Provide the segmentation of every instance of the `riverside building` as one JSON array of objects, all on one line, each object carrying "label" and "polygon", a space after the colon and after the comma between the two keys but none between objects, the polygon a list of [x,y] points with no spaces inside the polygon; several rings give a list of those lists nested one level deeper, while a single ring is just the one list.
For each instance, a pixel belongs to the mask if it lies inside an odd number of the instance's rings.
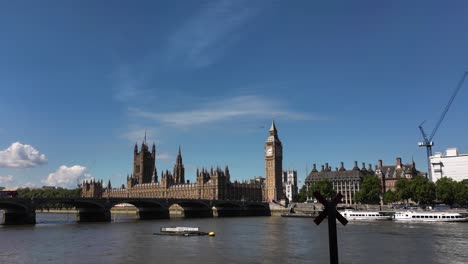
[{"label": "riverside building", "polygon": [[461,181],[468,178],[468,154],[459,154],[458,149],[456,148],[447,148],[446,151],[446,155],[444,155],[440,152],[436,152],[434,155],[429,158],[430,162],[431,176],[431,181],[435,182],[439,179],[443,177],[447,177],[452,179],[456,181]]},{"label": "riverside building", "polygon": [[403,164],[402,160],[399,156],[396,160],[395,164],[389,165],[384,165],[382,161],[383,160],[379,160],[376,169],[375,173],[381,180],[381,184],[383,189],[382,191],[384,194],[388,190],[395,191],[395,185],[398,180],[402,178],[405,178],[410,180],[414,178],[420,176],[424,175],[419,171],[416,168],[415,162],[413,160],[411,163]]},{"label": "riverside building", "polygon": [[290,202],[292,202],[295,196],[298,195],[297,175],[297,171],[295,170],[289,169],[288,171],[284,171],[283,174],[284,180],[283,178],[284,186],[284,191],[286,198]]},{"label": "riverside building", "polygon": [[341,193],[343,196],[342,202],[347,205],[354,204],[356,203],[355,198],[356,193],[359,192],[363,177],[369,175],[375,175],[375,173],[372,169],[370,164],[367,170],[363,162],[361,168],[358,167],[358,163],[356,160],[354,166],[351,170],[346,170],[342,161],[340,168],[336,168],[333,170],[327,163],[321,166],[321,170],[317,171],[316,164],[313,164],[313,168],[307,177],[305,181],[308,190],[313,186],[313,185],[319,181],[323,180],[327,180],[332,183],[334,189],[337,193]]},{"label": "riverside building", "polygon": [[126,197],[141,198],[173,198],[196,199],[223,200],[268,201],[279,201],[284,198],[282,175],[282,144],[278,137],[276,126],[273,121],[265,146],[265,163],[266,176],[264,182],[261,177],[248,181],[232,181],[228,165],[223,169],[219,167],[209,169],[203,168],[196,171],[196,179],[193,183],[185,179],[185,171],[180,146],[173,170],[161,171],[158,176],[156,165],[156,147],[154,142],[150,151],[145,139],[139,148],[134,144],[133,173],[127,176],[126,183],[119,188],[112,188],[110,180],[105,188],[102,180],[96,180],[84,181],[82,185],[82,197],[95,198],[122,198]]}]

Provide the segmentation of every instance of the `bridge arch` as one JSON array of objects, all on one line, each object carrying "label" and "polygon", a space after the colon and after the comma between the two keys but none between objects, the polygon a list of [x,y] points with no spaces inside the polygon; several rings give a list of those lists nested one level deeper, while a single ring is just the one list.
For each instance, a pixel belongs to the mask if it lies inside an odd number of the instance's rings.
[{"label": "bridge arch", "polygon": [[211,204],[202,200],[172,200],[168,202],[169,210],[172,217],[198,218],[203,217],[213,217],[213,212]]},{"label": "bridge arch", "polygon": [[29,200],[21,199],[2,199],[0,202],[0,208],[3,212],[3,216],[0,224],[4,225],[19,224],[36,224],[35,211],[35,207],[29,205]]},{"label": "bridge arch", "polygon": [[161,219],[169,219],[169,209],[166,203],[162,201],[158,200],[144,199],[115,199],[110,202],[111,208],[115,208],[116,205],[121,204],[128,204],[133,205],[136,209],[136,215],[140,220]]}]

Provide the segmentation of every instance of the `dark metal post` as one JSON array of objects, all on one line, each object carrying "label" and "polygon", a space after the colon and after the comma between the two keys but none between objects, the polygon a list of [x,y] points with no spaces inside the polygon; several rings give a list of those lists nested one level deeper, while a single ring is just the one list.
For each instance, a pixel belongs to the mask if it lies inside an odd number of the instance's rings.
[{"label": "dark metal post", "polygon": [[336,205],[332,202],[328,204],[327,208],[328,214],[328,220],[329,242],[330,264],[338,264],[338,252],[337,237],[336,216]]}]

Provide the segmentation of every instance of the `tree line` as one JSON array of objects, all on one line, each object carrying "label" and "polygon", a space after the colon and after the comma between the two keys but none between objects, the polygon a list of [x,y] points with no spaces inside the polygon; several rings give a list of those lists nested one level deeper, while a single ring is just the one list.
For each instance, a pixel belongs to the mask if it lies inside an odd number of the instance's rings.
[{"label": "tree line", "polygon": [[[81,188],[74,189],[56,188],[42,188],[38,189],[24,188],[20,188],[16,190],[18,194],[17,197],[20,198],[30,199],[39,198],[77,198],[81,197]],[[40,205],[38,209],[61,209],[65,208],[68,209],[74,207],[68,204],[56,203],[47,203],[49,204]]]},{"label": "tree line", "polygon": [[[402,178],[396,181],[394,191],[389,190],[382,194],[381,180],[375,176],[365,176],[362,181],[359,192],[357,192],[355,198],[357,202],[364,204],[380,204],[382,198],[385,204],[401,202],[409,203],[411,201],[421,205],[432,205],[438,203],[443,203],[452,206],[456,205],[465,207],[468,206],[468,180],[464,180],[457,182],[450,178],[441,178],[435,183],[429,181],[424,177],[418,177],[411,179]],[[313,192],[318,191],[324,196],[330,199],[334,197],[336,193],[331,182],[327,180],[320,180],[311,185],[309,189],[304,185],[297,196],[297,201],[302,202],[306,201],[307,197],[313,197]]]}]

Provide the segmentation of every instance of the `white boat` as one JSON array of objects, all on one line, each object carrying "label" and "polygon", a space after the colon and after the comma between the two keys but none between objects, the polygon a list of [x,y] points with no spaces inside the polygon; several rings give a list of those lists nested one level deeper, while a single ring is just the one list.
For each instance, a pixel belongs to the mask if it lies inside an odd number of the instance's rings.
[{"label": "white boat", "polygon": [[389,215],[385,215],[379,212],[363,211],[346,210],[341,214],[348,220],[368,221],[381,220],[391,220],[393,216]]},{"label": "white boat", "polygon": [[418,222],[467,222],[468,218],[458,213],[444,212],[430,212],[424,211],[420,212],[414,211],[399,211],[394,214],[393,218],[395,221]]},{"label": "white boat", "polygon": [[215,232],[201,232],[198,227],[161,227],[160,229],[160,233],[152,233],[155,235],[161,235],[182,236],[201,236],[206,235],[211,236],[215,236]]},{"label": "white boat", "polygon": [[162,232],[199,232],[199,228],[197,227],[161,227],[160,230]]}]

